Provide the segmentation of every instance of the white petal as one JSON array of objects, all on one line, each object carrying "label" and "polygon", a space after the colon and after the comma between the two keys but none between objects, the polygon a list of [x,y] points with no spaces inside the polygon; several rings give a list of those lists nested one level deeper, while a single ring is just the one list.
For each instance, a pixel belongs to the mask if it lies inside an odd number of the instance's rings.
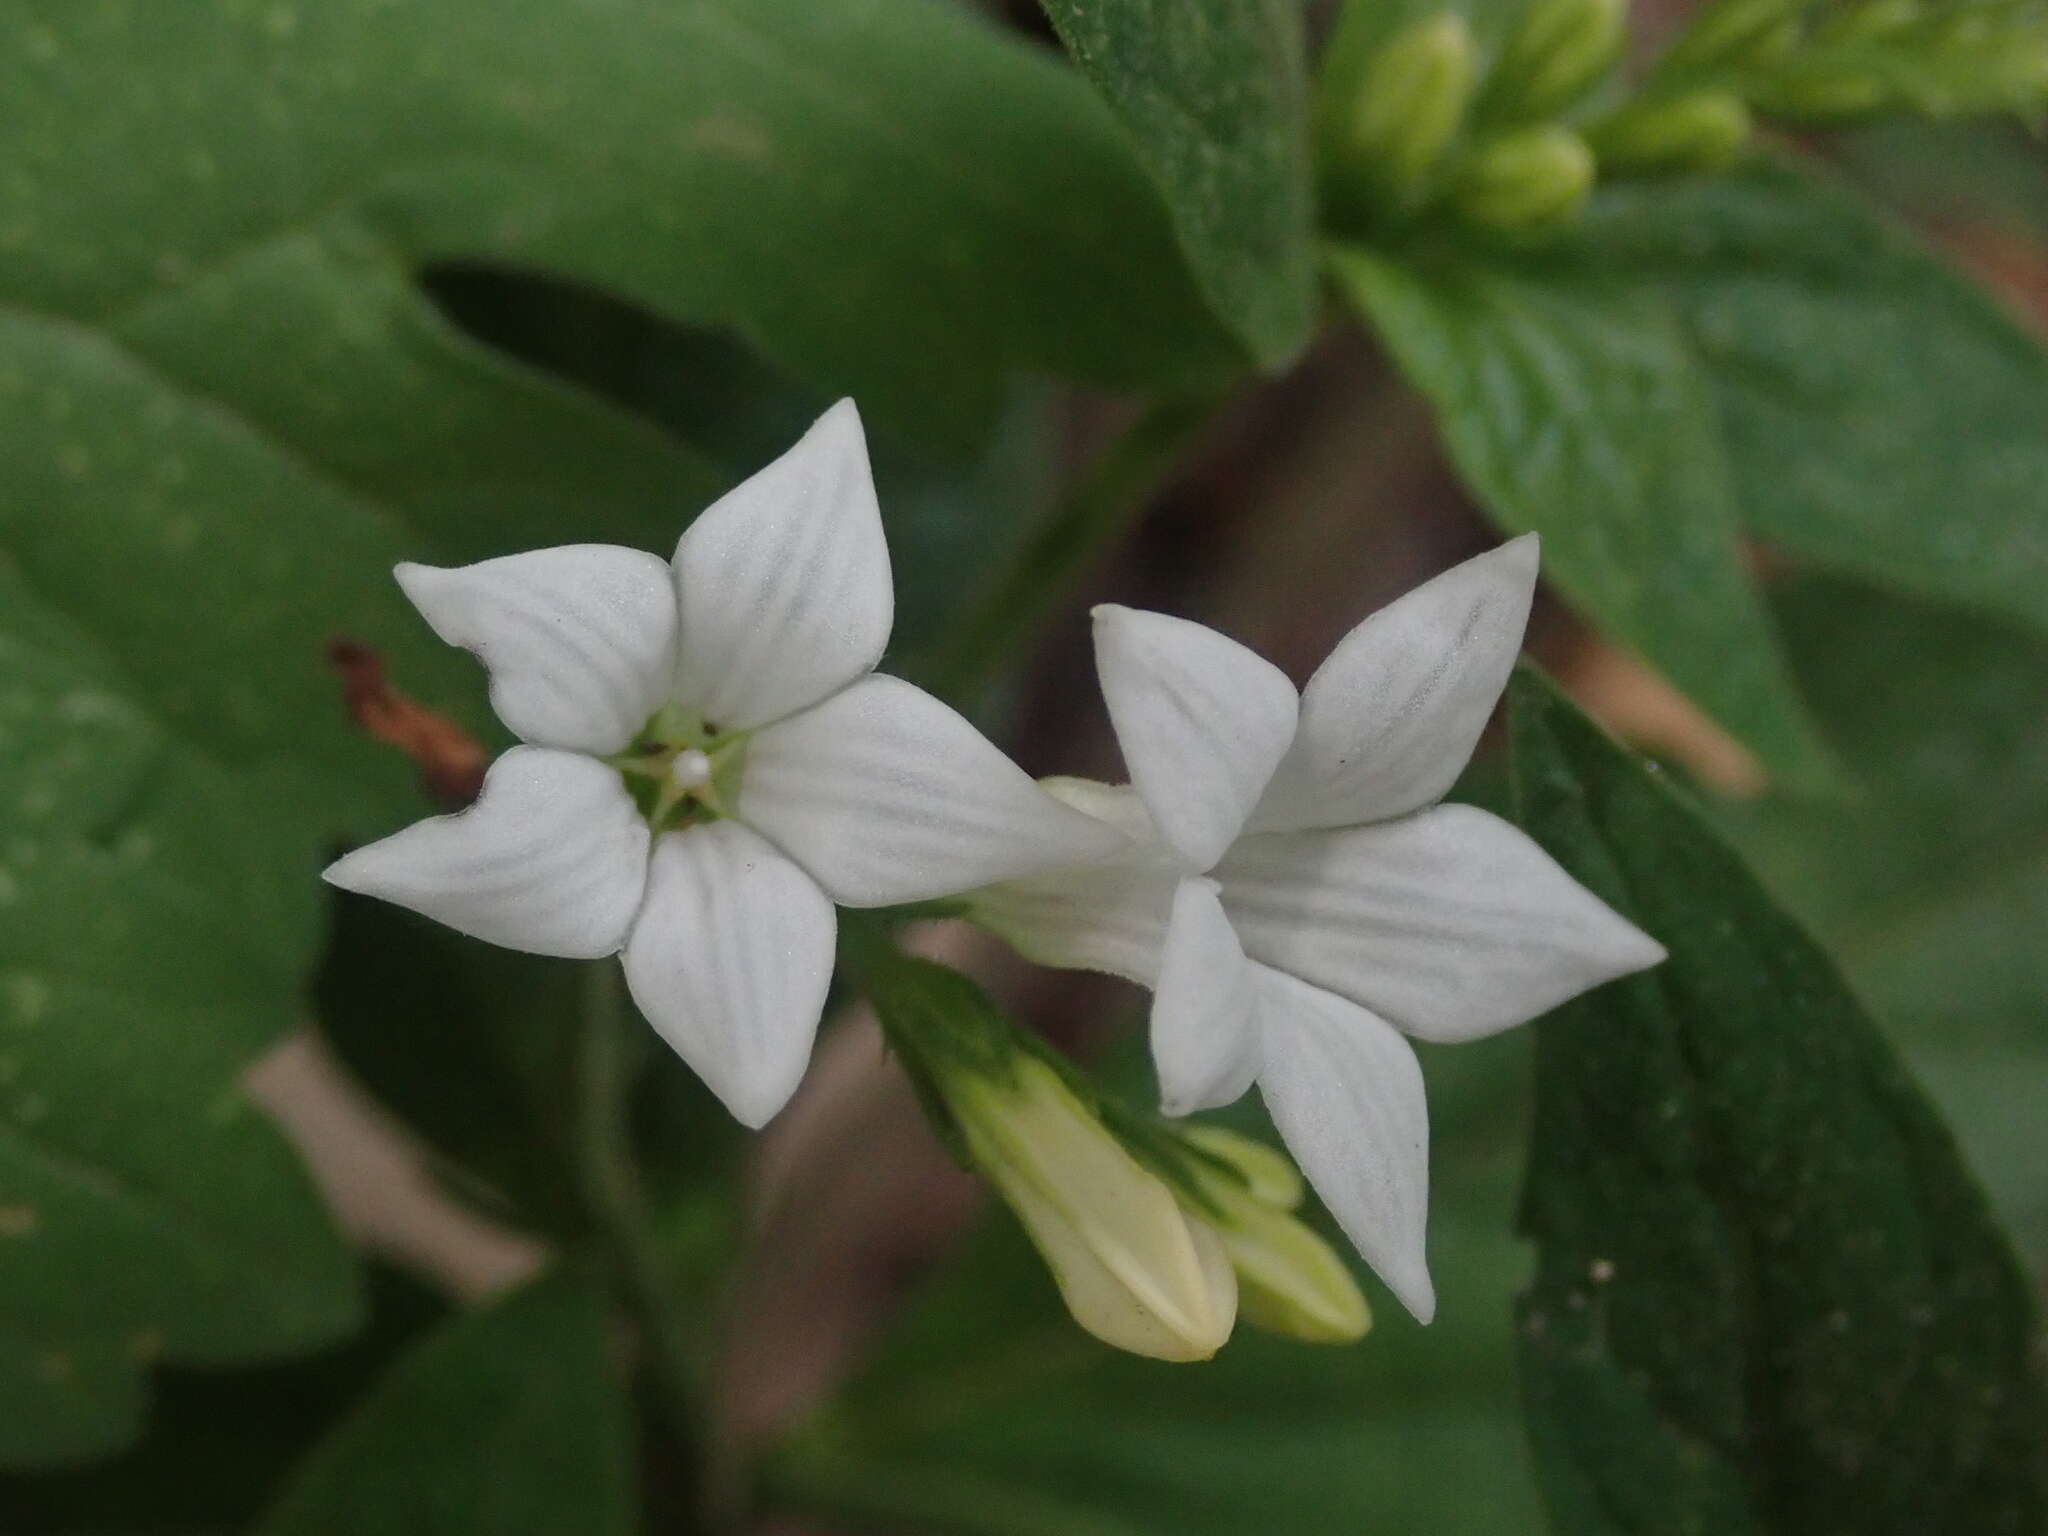
[{"label": "white petal", "polygon": [[792,1095],[807,1065],[833,969],[837,919],[831,904],[811,879],[760,836],[730,819],[663,835],[654,848],[645,900],[622,956],[632,997],[655,1028],[743,1124],[758,1128],[777,1113]]},{"label": "white petal", "polygon": [[1288,748],[1296,727],[1297,699],[1291,683],[1276,667],[1227,637],[1194,622],[1105,604],[1094,610],[1097,667],[1107,706],[1135,786],[1166,841],[1194,871],[1212,868],[1236,837]]},{"label": "white petal", "polygon": [[1218,872],[1226,907],[1249,955],[1370,1007],[1412,1035],[1445,1042],[1475,1039],[1525,1021],[1594,986],[1661,961],[1664,949],[1583,888],[1519,829],[1475,807],[1447,804],[1372,826],[1337,831],[1258,835],[1243,838]]},{"label": "white petal", "polygon": [[428,819],[342,857],[324,872],[330,884],[409,907],[474,938],[539,955],[596,958],[617,951],[640,902],[646,879],[650,833],[617,773],[591,757],[548,749],[516,746],[495,760],[475,804],[459,814]]},{"label": "white petal", "polygon": [[1362,1007],[1276,971],[1261,968],[1258,977],[1262,1057],[1260,1087],[1272,1117],[1305,1177],[1361,1255],[1419,1322],[1432,1319],[1436,1302],[1425,1257],[1428,1181],[1428,1127],[1422,1076],[1411,1045],[1390,1025]]},{"label": "white petal", "polygon": [[1230,1103],[1245,1092],[1256,1074],[1259,1059],[1253,1021],[1253,973],[1219,901],[1214,880],[1183,879],[1175,893],[1151,1018],[1151,1043],[1164,1113],[1177,1116]]},{"label": "white petal", "polygon": [[607,545],[575,545],[512,555],[452,569],[402,563],[394,572],[402,588],[442,640],[473,651],[489,670],[492,706],[505,725],[527,743],[606,756],[623,748],[668,695],[675,650],[675,601],[669,569],[659,558],[643,551]]},{"label": "white petal", "polygon": [[889,558],[859,417],[851,399],[828,409],[797,444],[702,513],[681,536],[673,564],[679,604],[677,697],[721,730],[750,729],[817,702],[873,668],[885,649],[894,617]]},{"label": "white petal", "polygon": [[1048,795],[957,712],[901,679],[876,674],[861,680],[822,703],[760,731],[748,742],[736,812],[804,867],[836,901],[854,908],[932,899],[1107,856],[1128,845],[1121,833]]},{"label": "white petal", "polygon": [[1469,760],[1514,664],[1527,622],[1538,569],[1538,536],[1531,533],[1445,572],[1369,617],[1341,641],[1303,690],[1296,741],[1252,821],[1256,830],[1343,826],[1388,819],[1434,803],[1447,792]]},{"label": "white petal", "polygon": [[1107,972],[1150,987],[1157,982],[1174,893],[1182,876],[1178,864],[1157,840],[1148,815],[1132,789],[1078,778],[1047,778],[1040,784],[1052,796],[1120,830],[1132,841],[1106,858],[1034,877],[992,885],[970,896],[971,916],[1031,961],[1052,967]]}]

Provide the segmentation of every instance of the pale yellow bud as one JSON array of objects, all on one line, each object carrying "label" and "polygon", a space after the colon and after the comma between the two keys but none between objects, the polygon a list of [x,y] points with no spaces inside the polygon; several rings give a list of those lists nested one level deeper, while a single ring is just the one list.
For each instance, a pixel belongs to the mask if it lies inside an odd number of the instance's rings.
[{"label": "pale yellow bud", "polygon": [[1312,1343],[1351,1343],[1362,1337],[1372,1326],[1369,1307],[1351,1274],[1333,1249],[1301,1221],[1284,1212],[1248,1201],[1233,1207],[1217,1229],[1238,1279],[1239,1311],[1244,1320],[1264,1330]]},{"label": "pale yellow bud", "polygon": [[1452,189],[1452,204],[1469,221],[1511,234],[1532,231],[1570,220],[1583,207],[1594,185],[1596,165],[1591,149],[1576,134],[1558,125],[1546,125],[1504,135],[1479,148],[1463,163]]},{"label": "pale yellow bud", "polygon": [[1299,1171],[1286,1156],[1262,1142],[1218,1126],[1198,1123],[1179,1126],[1180,1135],[1204,1152],[1230,1165],[1238,1174],[1251,1198],[1286,1211],[1300,1206],[1306,1189]]},{"label": "pale yellow bud", "polygon": [[1186,1361],[1210,1358],[1230,1336],[1236,1316],[1238,1283],[1220,1237],[1206,1223],[1189,1217],[1166,1184],[1145,1169],[1046,1063],[1024,1055],[1012,1061],[1008,1079],[956,1069],[943,1073],[939,1085],[973,1159],[1015,1212],[1049,1267],[1071,1314],[1084,1329],[1117,1348],[1164,1360]]},{"label": "pale yellow bud", "polygon": [[1368,62],[1351,110],[1347,149],[1370,179],[1400,195],[1419,188],[1456,136],[1471,100],[1475,73],[1475,46],[1467,23],[1457,15],[1446,13],[1413,23],[1389,39]]},{"label": "pale yellow bud", "polygon": [[1493,72],[1482,114],[1489,121],[1522,121],[1548,118],[1579,100],[1611,67],[1622,53],[1629,0],[1536,0],[1507,38]]},{"label": "pale yellow bud", "polygon": [[1203,1169],[1197,1175],[1208,1206],[1199,1215],[1214,1226],[1237,1276],[1239,1316],[1260,1328],[1307,1342],[1352,1343],[1369,1331],[1369,1306],[1345,1265],[1332,1248],[1290,1212],[1304,1197],[1301,1175],[1287,1158],[1262,1143],[1213,1126],[1190,1126],[1181,1133],[1200,1149],[1228,1164],[1230,1171]]},{"label": "pale yellow bud", "polygon": [[1665,100],[1633,102],[1589,129],[1586,136],[1603,170],[1633,173],[1661,171],[1703,171],[1726,165],[1738,156],[1749,141],[1754,127],[1748,107],[1738,98],[1725,92],[1704,91]]}]

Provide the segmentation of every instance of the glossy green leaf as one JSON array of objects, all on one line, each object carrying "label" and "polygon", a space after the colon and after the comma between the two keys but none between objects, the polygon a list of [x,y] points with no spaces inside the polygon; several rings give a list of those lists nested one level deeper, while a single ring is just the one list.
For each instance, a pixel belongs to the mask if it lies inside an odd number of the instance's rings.
[{"label": "glossy green leaf", "polygon": [[1833,180],[1786,165],[1761,164],[1743,176],[1623,187],[1600,202],[1587,230],[1587,259],[1627,281],[1653,284],[1670,298],[1708,382],[1744,527],[1800,557],[1883,587],[1951,602],[2048,628],[2048,352],[1989,296]]},{"label": "glossy green leaf", "polygon": [[2048,1264],[2048,1115],[2048,1024],[2040,1005],[2048,986],[2048,787],[2048,716],[2040,708],[2041,679],[2048,676],[2048,643],[2033,634],[1833,580],[1811,578],[1787,586],[1775,601],[1803,688],[1844,760],[1856,765],[1856,794],[1834,804],[1794,803],[1778,798],[1724,808],[1719,817],[1774,891],[1823,938],[1946,1113],[2003,1215],[2032,1260]]},{"label": "glossy green leaf", "polygon": [[614,1341],[600,1291],[587,1276],[567,1270],[546,1276],[481,1311],[445,1324],[399,1361],[304,1463],[275,1507],[256,1527],[261,1536],[465,1536],[560,1536],[627,1536],[635,1527],[632,1422],[614,1361]]},{"label": "glossy green leaf", "polygon": [[1523,676],[1510,703],[1519,820],[1575,874],[1669,946],[1667,963],[1563,1007],[1538,1026],[1536,1127],[1522,1219],[1540,1246],[1540,1272],[1521,1309],[1522,1361],[1534,1441],[1555,1525],[1578,1534],[1673,1532],[1880,1536],[1936,1530],[2035,1531],[2048,1516],[2048,1422],[2029,1287],[1946,1131],[1821,952],[1668,785],[1604,737],[1544,684]]},{"label": "glossy green leaf", "polygon": [[1267,367],[1283,365],[1306,344],[1315,318],[1316,296],[1311,241],[1313,218],[1303,15],[1298,0],[1136,0],[1110,6],[1077,0],[1043,0],[1045,10],[1068,49],[1117,112],[1165,197],[1192,271],[1217,314]]},{"label": "glossy green leaf", "polygon": [[1745,571],[1727,453],[1716,432],[1708,384],[1669,305],[1653,292],[1620,286],[1575,260],[1462,251],[1431,243],[1398,256],[1342,247],[1330,258],[1339,282],[1382,333],[1404,371],[1433,400],[1446,447],[1483,504],[1510,530],[1542,533],[1544,575],[1603,630],[1630,645],[1761,755],[1785,780],[1808,789],[1827,780],[1828,765],[1791,686],[1768,616]]}]

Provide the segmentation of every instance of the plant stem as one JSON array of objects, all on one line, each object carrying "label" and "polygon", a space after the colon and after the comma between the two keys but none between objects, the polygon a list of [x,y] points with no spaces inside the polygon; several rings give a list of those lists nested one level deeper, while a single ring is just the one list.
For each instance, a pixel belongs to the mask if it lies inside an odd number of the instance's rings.
[{"label": "plant stem", "polygon": [[618,1296],[640,1335],[646,1368],[676,1442],[701,1471],[709,1450],[699,1351],[683,1320],[681,1291],[652,1240],[637,1167],[631,1151],[628,1114],[635,1061],[635,1024],[622,1003],[620,970],[614,961],[597,961],[587,965],[578,1049],[573,1146],[584,1207],[609,1265]]},{"label": "plant stem", "polygon": [[1100,457],[1036,536],[1017,554],[964,620],[927,680],[934,691],[957,704],[972,697],[1027,634],[1065,598],[1084,565],[1132,521],[1218,407],[1218,397],[1208,394],[1164,398],[1150,403]]}]

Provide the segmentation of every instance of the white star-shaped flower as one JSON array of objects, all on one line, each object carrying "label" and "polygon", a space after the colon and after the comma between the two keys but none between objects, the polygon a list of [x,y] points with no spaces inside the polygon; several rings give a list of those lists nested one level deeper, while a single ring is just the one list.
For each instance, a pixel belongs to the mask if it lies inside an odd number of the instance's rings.
[{"label": "white star-shaped flower", "polygon": [[1519,829],[1476,807],[1437,803],[1463,770],[1514,664],[1534,592],[1538,547],[1532,534],[1450,570],[1370,617],[1342,640],[1299,696],[1282,672],[1238,643],[1190,621],[1112,606],[1096,609],[1097,668],[1133,785],[1052,779],[1046,788],[1130,836],[1129,848],[1095,865],[999,886],[974,897],[975,917],[1039,963],[1117,973],[1155,989],[1151,1035],[1165,1109],[1176,1115],[1233,1101],[1256,1081],[1291,1152],[1359,1251],[1420,1320],[1435,1310],[1426,1263],[1427,1123],[1421,1074],[1407,1035],[1439,1043],[1475,1040],[1523,1022],[1600,983],[1660,962],[1665,951],[1576,882]]},{"label": "white star-shaped flower", "polygon": [[783,1105],[803,1073],[833,968],[837,904],[864,908],[922,900],[1099,856],[1122,843],[1119,835],[1047,794],[950,707],[904,681],[873,672],[892,630],[894,589],[858,412],[842,400],[792,449],[702,513],[683,534],[672,563],[627,547],[584,545],[538,550],[450,570],[401,564],[399,583],[438,635],[484,661],[496,714],[523,741],[493,763],[476,804],[460,814],[426,820],[344,856],[325,872],[332,884],[405,905],[479,939],[535,953],[592,959],[621,951],[628,988],[647,1018],[744,1123],[759,1126]]}]

